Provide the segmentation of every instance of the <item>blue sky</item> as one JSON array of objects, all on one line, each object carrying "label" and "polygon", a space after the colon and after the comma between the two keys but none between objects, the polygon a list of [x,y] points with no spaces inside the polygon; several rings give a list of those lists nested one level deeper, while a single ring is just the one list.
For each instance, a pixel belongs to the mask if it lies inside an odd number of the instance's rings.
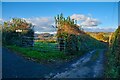
[{"label": "blue sky", "polygon": [[71,0],[1,0],[4,2],[118,2],[120,0],[73,0],[75,1]]},{"label": "blue sky", "polygon": [[[92,28],[91,27],[93,26],[88,26],[84,28],[95,29],[95,30],[103,28],[110,30],[109,29],[113,30],[113,28],[117,28],[118,22],[118,3],[112,2],[84,2],[86,3],[80,2],[48,2],[44,2],[46,3],[40,2],[8,2],[3,2],[2,5],[2,16],[4,20],[9,20],[11,18],[16,17],[21,18],[25,18],[25,19],[35,23],[38,27],[35,29],[39,31],[44,28],[43,32],[44,30],[45,32],[45,27],[46,27],[47,30],[46,31],[53,31],[51,28],[51,30],[47,29],[48,26],[54,21],[52,18],[58,14],[63,13],[65,17],[74,15],[74,17],[77,16],[83,15],[88,18],[92,18],[93,21],[97,21],[96,24],[98,25]],[[81,24],[80,21],[78,21],[80,25]],[[86,19],[86,23],[87,21],[89,19]],[[41,22],[44,21],[43,23]],[[84,21],[83,23],[85,24]],[[47,21],[45,21],[46,19]],[[48,21],[48,23],[46,22]],[[51,22],[50,20],[51,19]],[[35,21],[36,20],[38,21]],[[47,24],[49,25],[46,25]]]},{"label": "blue sky", "polygon": [[0,1],[0,18],[2,18],[2,3]]},{"label": "blue sky", "polygon": [[[120,27],[120,16],[119,14],[118,17],[118,24]],[[118,10],[119,12],[118,13],[120,14],[120,1],[118,5]]]}]

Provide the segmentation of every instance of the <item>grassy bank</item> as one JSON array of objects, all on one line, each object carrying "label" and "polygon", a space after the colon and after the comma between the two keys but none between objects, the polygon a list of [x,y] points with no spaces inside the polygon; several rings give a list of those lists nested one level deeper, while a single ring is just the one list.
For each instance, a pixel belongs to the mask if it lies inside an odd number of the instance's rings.
[{"label": "grassy bank", "polygon": [[68,61],[73,59],[78,56],[81,56],[82,54],[80,52],[75,54],[76,55],[69,55],[69,56],[65,54],[63,53],[65,52],[61,52],[57,49],[55,49],[56,45],[56,43],[44,43],[36,42],[34,47],[21,47],[13,45],[10,45],[6,47],[14,51],[27,58],[34,60],[38,62],[47,62],[47,63],[51,62],[64,61]]},{"label": "grassy bank", "polygon": [[107,57],[106,73],[106,77],[109,78],[119,78],[120,76],[120,71],[119,73],[120,65],[120,25],[117,30],[116,30],[112,36],[111,41],[111,43],[109,44],[111,44],[109,49],[106,55]]}]

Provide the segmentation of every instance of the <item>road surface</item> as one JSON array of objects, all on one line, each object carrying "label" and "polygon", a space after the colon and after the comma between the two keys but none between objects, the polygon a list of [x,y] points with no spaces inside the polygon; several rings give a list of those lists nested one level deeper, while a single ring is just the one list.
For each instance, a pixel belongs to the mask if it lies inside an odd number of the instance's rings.
[{"label": "road surface", "polygon": [[50,66],[38,63],[31,61],[30,61],[19,55],[5,48],[3,48],[2,51],[2,55],[3,59],[2,57],[3,62],[2,67],[3,68],[2,73],[3,71],[2,76],[4,78],[87,78],[100,77],[100,78],[104,76],[103,74],[104,70],[104,50],[101,49],[99,52],[99,55],[95,61],[92,61],[91,58],[93,55],[96,55],[96,51],[98,50],[94,50],[88,53],[87,53],[81,57],[72,61],[63,63],[64,64],[58,65],[54,65]]},{"label": "road surface", "polygon": [[93,50],[93,51],[87,54],[81,58],[75,63],[72,64],[70,69],[65,71],[61,73],[58,73],[52,77],[55,78],[103,78],[104,76],[104,58],[105,60],[104,54],[104,50],[99,50],[98,55],[98,56],[95,61],[94,59],[93,61],[92,56],[97,55],[97,51],[95,50]]}]

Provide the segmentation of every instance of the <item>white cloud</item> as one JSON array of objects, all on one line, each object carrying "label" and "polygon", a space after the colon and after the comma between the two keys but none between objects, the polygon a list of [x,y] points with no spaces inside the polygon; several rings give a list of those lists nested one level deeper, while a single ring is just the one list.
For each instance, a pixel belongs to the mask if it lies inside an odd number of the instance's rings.
[{"label": "white cloud", "polygon": [[71,18],[79,21],[80,20],[86,20],[88,18],[84,15],[80,14],[72,14],[74,15],[70,16]]},{"label": "white cloud", "polygon": [[102,27],[104,28],[100,27],[84,27],[84,29],[83,27],[84,31],[91,32],[113,32],[117,29],[116,28],[108,27]]},{"label": "white cloud", "polygon": [[[54,32],[57,30],[50,25],[53,25],[54,23],[54,18],[50,17],[35,17],[33,18],[22,18],[24,19],[28,22],[33,24],[34,26],[35,24],[35,28],[34,29],[36,33],[47,32]],[[73,19],[77,20],[79,23],[81,20],[81,23],[77,25],[82,25],[84,27],[89,27],[87,28],[92,27],[93,29],[93,25],[95,27],[100,24],[99,20],[92,18],[89,17],[81,14],[74,14],[70,17]]]},{"label": "white cloud", "polygon": [[100,21],[96,19],[88,17],[86,20],[81,23],[81,25],[87,27],[91,27],[98,26],[100,23]]},{"label": "white cloud", "polygon": [[80,25],[86,27],[91,27],[98,26],[100,23],[100,21],[94,18],[89,17],[81,14],[73,14],[71,17],[71,18],[82,22],[78,25]]},{"label": "white cloud", "polygon": [[54,19],[51,17],[37,17],[35,18],[22,18],[24,19],[28,22],[33,24],[34,25],[35,25],[34,29],[35,31],[44,32],[52,32],[56,30],[51,26],[54,22]]}]

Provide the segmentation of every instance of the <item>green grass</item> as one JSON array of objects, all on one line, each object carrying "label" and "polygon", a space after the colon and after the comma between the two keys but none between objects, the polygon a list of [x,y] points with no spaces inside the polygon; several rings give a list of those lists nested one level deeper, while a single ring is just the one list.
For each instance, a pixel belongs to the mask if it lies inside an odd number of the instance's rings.
[{"label": "green grass", "polygon": [[55,52],[55,51],[59,52],[60,51],[56,48],[56,44],[58,43],[53,43],[41,42],[35,42],[34,49],[36,49],[40,51],[40,50],[43,51],[41,50],[46,51]]},{"label": "green grass", "polygon": [[10,45],[6,47],[20,54],[21,55],[27,57],[25,58],[30,58],[36,60],[34,61],[42,62],[46,62],[44,61],[49,62],[60,60],[63,61],[68,61],[76,57],[76,56],[80,56],[82,54],[78,53],[74,54],[76,55],[69,55],[69,56],[65,54],[63,53],[65,52],[61,52],[57,49],[55,49],[56,43],[44,43],[36,42],[34,47],[21,47],[13,45]]}]

